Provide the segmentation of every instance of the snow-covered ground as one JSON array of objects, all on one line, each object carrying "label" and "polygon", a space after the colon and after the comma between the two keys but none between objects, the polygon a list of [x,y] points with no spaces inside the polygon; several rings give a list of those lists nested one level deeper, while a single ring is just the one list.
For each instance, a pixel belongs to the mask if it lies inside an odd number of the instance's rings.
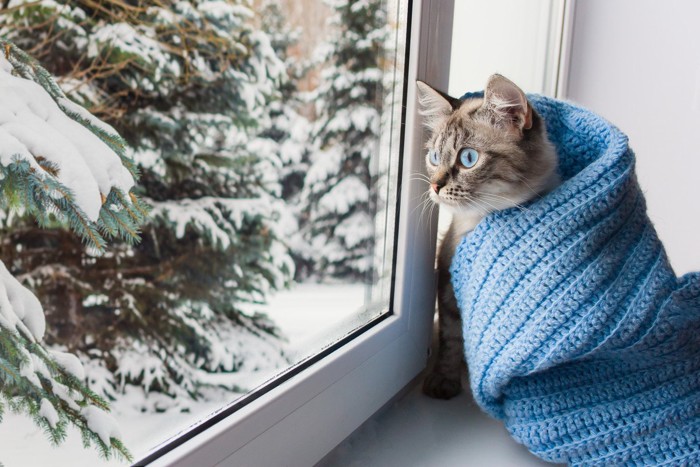
[{"label": "snow-covered ground", "polygon": [[[288,352],[296,360],[300,360],[332,342],[351,329],[353,318],[363,306],[365,298],[365,289],[363,285],[332,284],[301,284],[274,296],[265,310],[286,336]],[[0,425],[0,465],[7,467],[28,467],[51,466],[89,467],[123,465],[116,461],[106,462],[100,459],[95,449],[83,449],[80,436],[77,430],[70,430],[66,441],[58,447],[52,447],[43,433],[28,417],[6,412]],[[229,393],[220,393],[221,400],[191,403],[190,412],[140,413],[130,407],[128,398],[113,405],[113,413],[119,424],[124,441],[137,460],[151,449],[239,396]],[[261,372],[258,376],[261,383],[270,376],[269,372]]]},{"label": "snow-covered ground", "polygon": [[333,332],[339,326],[356,316],[365,303],[365,286],[357,284],[301,284],[288,291],[283,292],[273,297],[266,311],[271,318],[280,328],[288,341],[288,352],[300,359],[339,336]]}]

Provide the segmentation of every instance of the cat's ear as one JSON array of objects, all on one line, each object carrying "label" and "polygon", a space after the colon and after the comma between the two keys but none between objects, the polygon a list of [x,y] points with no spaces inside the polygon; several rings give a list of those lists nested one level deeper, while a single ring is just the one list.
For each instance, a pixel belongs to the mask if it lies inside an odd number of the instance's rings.
[{"label": "cat's ear", "polygon": [[435,123],[450,115],[461,103],[461,101],[433,88],[427,84],[421,81],[417,81],[418,101],[421,115],[425,118],[425,123],[427,127],[433,129]]},{"label": "cat's ear", "polygon": [[503,76],[498,74],[494,74],[488,80],[484,94],[484,102],[483,107],[491,116],[494,123],[508,130],[521,132],[532,127],[532,109],[523,91],[511,81]]}]

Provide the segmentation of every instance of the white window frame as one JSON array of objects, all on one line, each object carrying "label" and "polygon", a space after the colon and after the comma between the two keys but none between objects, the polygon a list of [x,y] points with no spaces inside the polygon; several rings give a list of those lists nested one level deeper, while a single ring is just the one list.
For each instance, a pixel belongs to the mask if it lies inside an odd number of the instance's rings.
[{"label": "white window frame", "polygon": [[153,461],[149,465],[207,466],[214,465],[249,466],[312,466],[320,460],[378,410],[394,397],[422,371],[426,363],[432,327],[435,296],[434,268],[436,224],[435,219],[420,219],[421,209],[416,209],[426,186],[411,176],[424,171],[423,128],[415,104],[415,80],[420,79],[446,91],[448,83],[454,0],[414,0],[408,2],[410,21],[405,127],[402,175],[396,257],[393,314],[319,361]]}]

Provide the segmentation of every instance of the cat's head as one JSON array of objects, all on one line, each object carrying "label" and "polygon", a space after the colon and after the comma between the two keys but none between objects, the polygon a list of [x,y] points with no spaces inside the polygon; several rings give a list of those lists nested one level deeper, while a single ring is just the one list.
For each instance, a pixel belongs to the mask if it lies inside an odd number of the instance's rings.
[{"label": "cat's head", "polygon": [[421,81],[417,82],[420,108],[430,135],[426,147],[426,164],[430,182],[430,198],[456,213],[460,212],[483,215],[489,212],[517,206],[552,188],[559,182],[556,174],[557,158],[554,147],[548,140],[544,123],[534,110],[521,89],[505,77],[495,74],[490,77],[482,97],[459,100],[436,90]]}]

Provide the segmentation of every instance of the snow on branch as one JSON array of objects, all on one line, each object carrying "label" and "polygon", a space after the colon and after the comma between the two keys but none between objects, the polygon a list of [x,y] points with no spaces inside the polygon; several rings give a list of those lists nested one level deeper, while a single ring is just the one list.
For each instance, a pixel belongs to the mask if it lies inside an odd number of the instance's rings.
[{"label": "snow on branch", "polygon": [[[21,213],[30,215],[43,225],[61,221],[82,237],[90,247],[100,252],[104,245],[103,235],[120,236],[128,241],[138,240],[138,225],[145,220],[146,209],[130,191],[134,185],[135,172],[124,154],[125,146],[115,131],[66,98],[47,71],[31,58],[9,42],[0,38],[0,203]],[[108,404],[84,384],[85,370],[76,356],[67,353],[48,351],[43,342],[46,324],[43,308],[36,296],[11,275],[4,263],[0,262],[0,421],[3,413],[3,399],[13,408],[31,416],[55,445],[66,437],[66,428],[70,423],[80,430],[85,445],[95,444],[106,459],[114,455],[130,460],[131,456],[121,441],[116,422],[108,413]]]},{"label": "snow on branch", "polygon": [[130,191],[134,185],[135,171],[124,154],[124,143],[112,128],[101,122],[84,109],[67,99],[45,70],[25,54],[6,41],[0,40],[0,103],[0,187],[9,200],[7,190],[19,190],[22,207],[42,224],[50,223],[51,216],[64,221],[85,240],[88,245],[100,252],[104,246],[104,234],[113,237],[120,236],[131,241],[138,240],[138,225],[144,221],[147,209]]},{"label": "snow on branch", "polygon": [[[33,417],[37,425],[44,428],[52,441],[56,444],[64,439],[66,426],[70,422],[80,429],[85,440],[97,444],[105,458],[115,455],[130,459],[130,455],[119,439],[120,435],[116,421],[107,412],[105,402],[85,387],[81,381],[85,378],[85,371],[79,359],[71,354],[55,351],[47,351],[42,342],[46,327],[43,309],[37,298],[9,273],[4,263],[0,262],[0,382],[0,396],[10,401],[14,407],[21,407]],[[0,420],[2,420],[2,404],[0,399]]]},{"label": "snow on branch", "polygon": [[0,260],[0,326],[10,331],[20,332],[27,338],[33,341],[40,341],[43,337],[46,325],[42,306],[37,298],[11,275],[4,264]]},{"label": "snow on branch", "polygon": [[224,249],[228,248],[240,229],[246,217],[260,217],[269,218],[272,214],[273,210],[270,202],[261,198],[255,199],[239,199],[215,197],[201,197],[203,198],[160,202],[152,202],[153,208],[152,214],[155,219],[162,219],[174,225],[176,237],[182,239],[188,226],[206,235],[214,244],[218,245]]}]

